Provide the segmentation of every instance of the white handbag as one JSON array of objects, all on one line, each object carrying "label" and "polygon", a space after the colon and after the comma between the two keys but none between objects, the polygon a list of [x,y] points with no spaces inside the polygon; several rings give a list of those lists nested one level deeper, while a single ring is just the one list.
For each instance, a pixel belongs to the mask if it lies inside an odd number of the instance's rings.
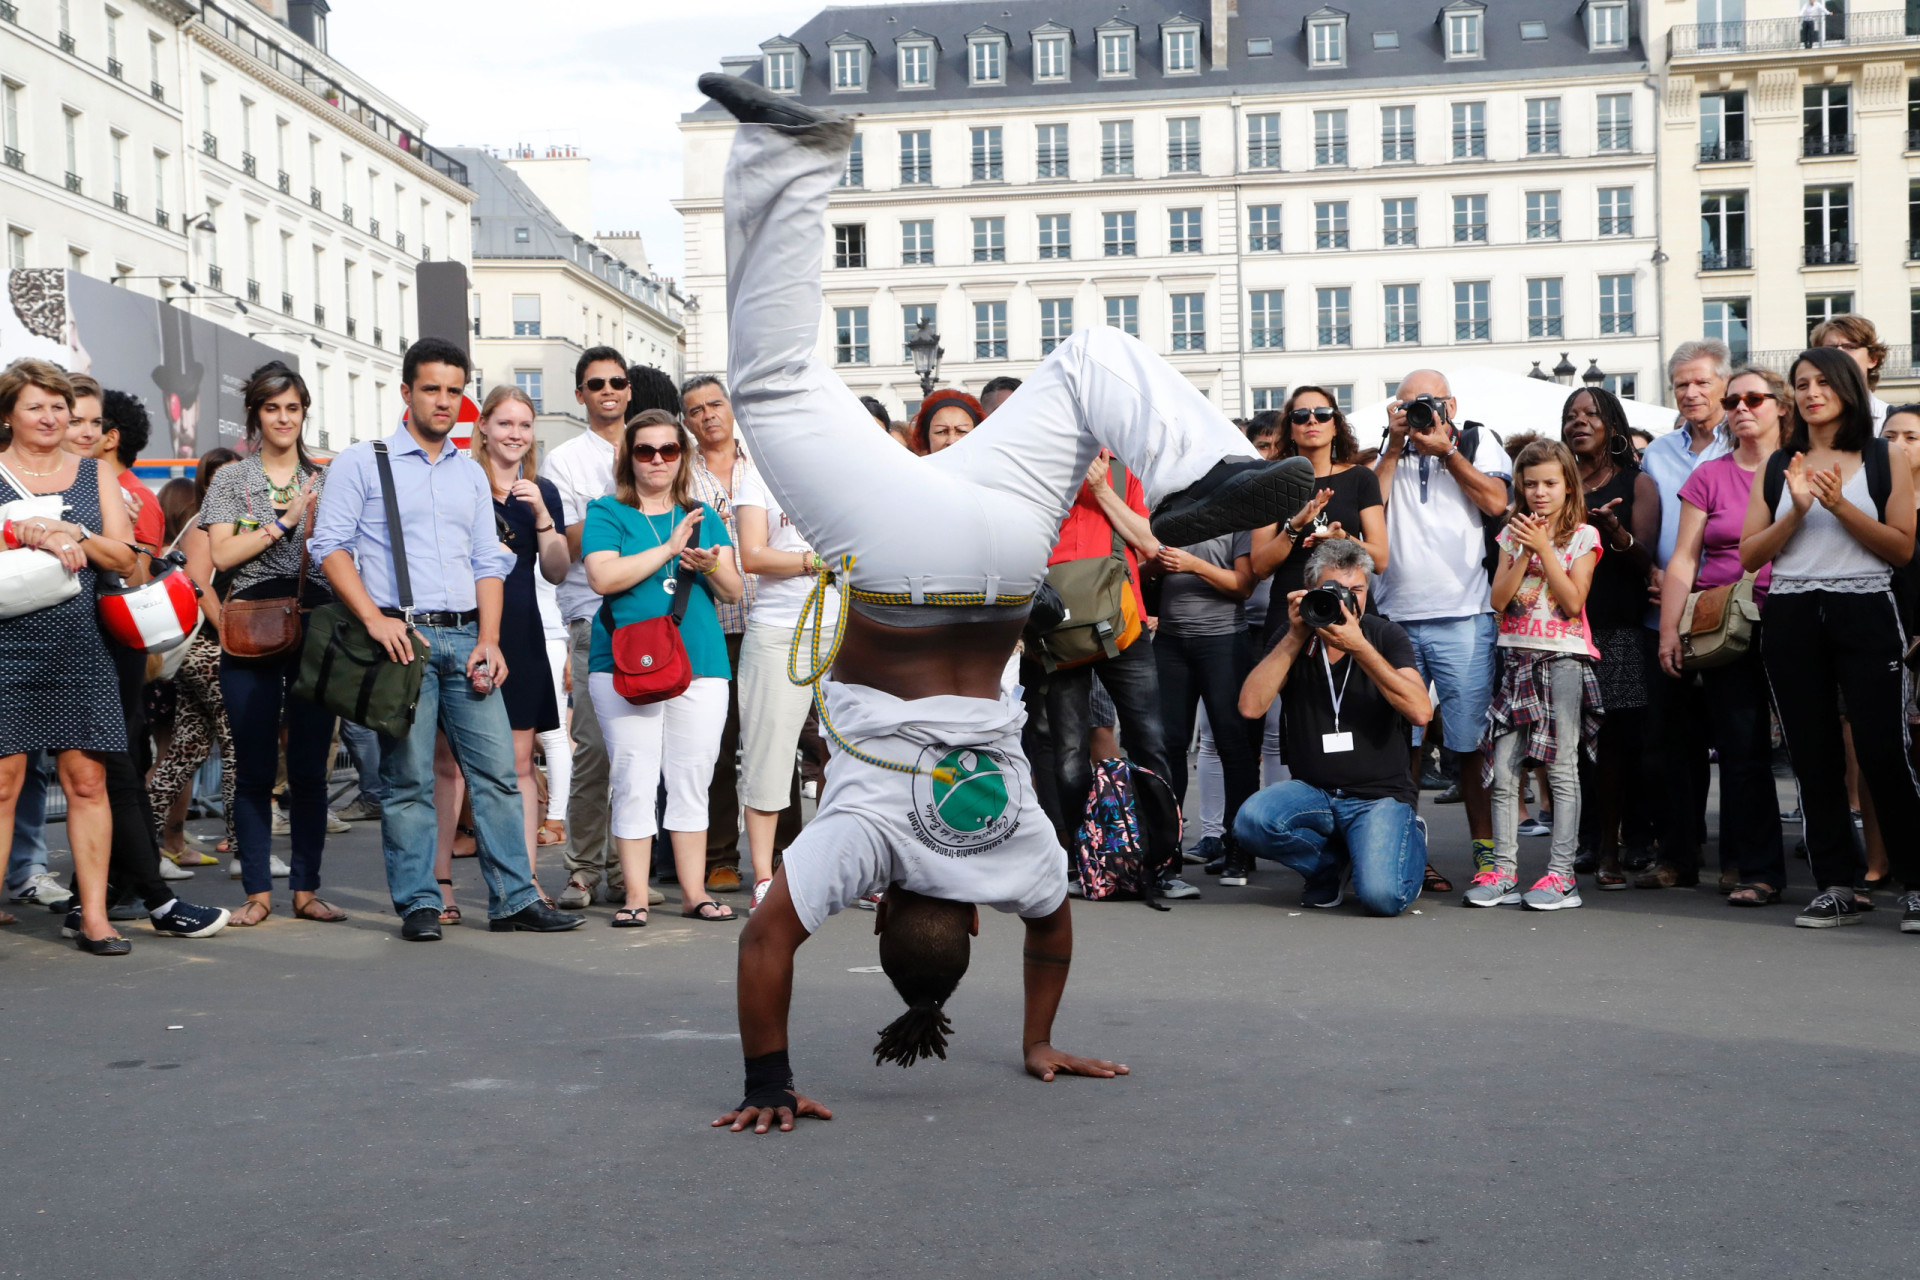
[{"label": "white handbag", "polygon": [[[0,552],[0,620],[11,619],[61,603],[80,592],[79,576],[66,568],[56,556],[40,550],[23,547]],[[35,518],[62,520],[66,509],[61,494],[21,498],[0,505],[0,524],[11,521],[17,524]],[[16,492],[25,494],[31,491],[2,465],[0,474]]]}]

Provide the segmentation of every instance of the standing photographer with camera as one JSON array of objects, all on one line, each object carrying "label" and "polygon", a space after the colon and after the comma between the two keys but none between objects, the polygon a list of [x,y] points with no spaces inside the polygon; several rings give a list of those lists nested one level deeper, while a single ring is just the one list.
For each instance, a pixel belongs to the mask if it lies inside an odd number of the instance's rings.
[{"label": "standing photographer with camera", "polygon": [[1233,829],[1243,852],[1284,862],[1306,878],[1301,905],[1328,909],[1342,902],[1342,881],[1349,867],[1355,895],[1371,915],[1397,916],[1419,895],[1426,861],[1426,828],[1415,812],[1416,790],[1404,756],[1410,726],[1428,724],[1432,710],[1413,644],[1402,626],[1364,611],[1373,559],[1362,542],[1334,538],[1318,546],[1306,560],[1305,579],[1313,587],[1287,595],[1288,630],[1242,685],[1238,711],[1250,720],[1263,717],[1277,696],[1283,700],[1285,751],[1293,779],[1258,792],[1242,806]]},{"label": "standing photographer with camera", "polygon": [[[1494,684],[1497,626],[1491,603],[1484,524],[1507,511],[1512,473],[1509,457],[1491,431],[1477,431],[1466,437],[1454,427],[1458,406],[1443,375],[1431,369],[1408,374],[1389,408],[1389,438],[1374,468],[1387,508],[1387,537],[1392,556],[1378,583],[1376,606],[1404,629],[1413,646],[1418,671],[1436,687],[1444,747],[1463,756],[1459,773],[1477,872],[1492,862],[1492,826],[1488,791],[1482,781],[1478,748]],[[1452,885],[1430,875],[1429,887],[1446,892]]]}]

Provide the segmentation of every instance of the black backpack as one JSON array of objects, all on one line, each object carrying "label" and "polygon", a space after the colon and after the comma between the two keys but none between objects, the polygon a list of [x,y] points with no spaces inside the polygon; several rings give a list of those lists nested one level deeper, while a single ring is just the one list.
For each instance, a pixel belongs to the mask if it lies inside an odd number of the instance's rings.
[{"label": "black backpack", "polygon": [[[1892,472],[1889,442],[1883,437],[1873,437],[1862,452],[1870,496],[1875,506],[1877,518],[1884,522],[1887,502],[1891,494]],[[1793,455],[1782,448],[1770,455],[1765,466],[1763,481],[1763,497],[1769,514],[1775,512],[1785,483],[1785,476]]]}]

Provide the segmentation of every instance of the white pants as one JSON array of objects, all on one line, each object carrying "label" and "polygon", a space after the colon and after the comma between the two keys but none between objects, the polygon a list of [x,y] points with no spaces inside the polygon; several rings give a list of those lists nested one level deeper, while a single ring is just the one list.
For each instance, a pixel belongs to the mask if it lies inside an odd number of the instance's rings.
[{"label": "white pants", "polygon": [[654,837],[658,829],[655,818],[657,794],[664,774],[668,794],[664,825],[668,831],[700,832],[708,827],[708,797],[728,708],[729,682],[718,678],[696,678],[679,697],[644,705],[631,704],[615,692],[611,673],[596,672],[589,675],[589,691],[607,749],[610,772],[611,835],[621,840]]},{"label": "white pants", "polygon": [[796,629],[765,624],[749,619],[742,638],[738,675],[742,764],[739,792],[741,803],[763,812],[782,812],[789,804],[799,741],[813,699],[812,685],[795,685],[789,677],[789,648]]},{"label": "white pants", "polygon": [[547,821],[565,822],[572,775],[572,743],[567,723],[568,695],[565,689],[565,678],[569,662],[569,640],[549,638],[546,642],[549,661],[561,723],[559,728],[541,733],[538,738],[546,764],[548,791]]},{"label": "white pants", "polygon": [[1249,442],[1186,378],[1137,340],[1108,327],[1085,328],[1060,345],[995,414],[960,442],[929,458],[917,458],[886,437],[836,372],[815,356],[822,315],[821,279],[828,194],[844,169],[845,148],[806,146],[768,125],[738,126],[725,179],[729,323],[729,371],[733,406],[759,471],[807,541],[830,561],[854,555],[850,583],[868,592],[904,595],[912,605],[940,592],[1019,600],[1039,585],[1061,524],[1098,449],[1109,448],[1140,478],[1150,505],[1187,487],[1224,459],[1256,457]]}]

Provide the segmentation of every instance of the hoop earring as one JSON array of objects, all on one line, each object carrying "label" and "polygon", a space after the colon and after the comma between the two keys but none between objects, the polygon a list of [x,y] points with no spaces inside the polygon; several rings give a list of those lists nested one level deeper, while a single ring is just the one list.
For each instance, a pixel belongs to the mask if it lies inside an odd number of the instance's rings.
[{"label": "hoop earring", "polygon": [[1631,456],[1632,448],[1630,441],[1626,436],[1615,434],[1610,434],[1609,453],[1616,462],[1624,461],[1627,457]]}]

